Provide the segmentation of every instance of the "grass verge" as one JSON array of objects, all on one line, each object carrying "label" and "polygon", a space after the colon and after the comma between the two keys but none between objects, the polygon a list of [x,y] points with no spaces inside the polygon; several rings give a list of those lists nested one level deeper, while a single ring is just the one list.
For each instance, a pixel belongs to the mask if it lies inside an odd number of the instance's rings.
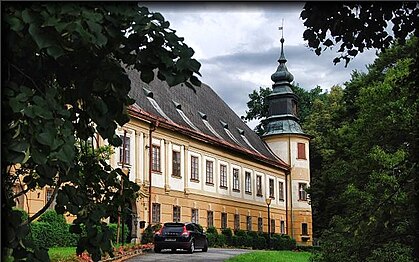
[{"label": "grass verge", "polygon": [[76,247],[51,247],[48,252],[50,257],[50,260],[53,262],[68,262],[77,261],[76,251]]},{"label": "grass verge", "polygon": [[242,254],[226,260],[226,262],[242,262],[259,261],[292,262],[308,262],[311,254],[308,252],[283,251],[256,251],[250,253]]}]

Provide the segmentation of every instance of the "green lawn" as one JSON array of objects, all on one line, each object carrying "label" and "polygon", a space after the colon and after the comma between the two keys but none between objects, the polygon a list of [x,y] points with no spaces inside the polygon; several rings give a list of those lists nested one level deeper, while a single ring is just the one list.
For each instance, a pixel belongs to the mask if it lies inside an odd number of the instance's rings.
[{"label": "green lawn", "polygon": [[230,262],[246,262],[257,261],[259,262],[264,261],[287,262],[309,262],[310,253],[308,252],[281,251],[256,251],[250,253],[242,254],[225,261]]},{"label": "green lawn", "polygon": [[64,262],[77,261],[76,254],[76,247],[53,247],[48,249],[50,250],[48,251],[50,258],[52,262]]}]

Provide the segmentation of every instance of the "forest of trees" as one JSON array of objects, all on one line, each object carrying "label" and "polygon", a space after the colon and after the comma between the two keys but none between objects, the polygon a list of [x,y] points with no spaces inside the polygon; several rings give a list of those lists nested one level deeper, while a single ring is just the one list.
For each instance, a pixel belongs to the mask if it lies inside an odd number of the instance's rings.
[{"label": "forest of trees", "polygon": [[[415,77],[412,73],[416,57],[417,38],[413,38],[403,45],[395,45],[379,56],[366,73],[353,72],[351,80],[345,83],[345,87],[335,86],[328,92],[323,92],[319,86],[307,92],[304,88],[294,86],[293,90],[300,98],[300,119],[304,131],[313,137],[310,142],[311,168],[311,186],[309,190],[312,205],[314,236],[320,240],[322,251],[312,258],[313,261],[413,261],[414,223],[414,208],[415,192],[413,183],[415,176],[414,170],[417,160],[412,148],[417,141],[413,131],[417,128],[418,121],[415,117],[418,109],[418,100],[410,100],[412,92],[417,92],[416,88]],[[263,98],[271,92],[271,88],[261,88],[249,95],[250,99],[247,119],[262,118],[266,115]]]}]

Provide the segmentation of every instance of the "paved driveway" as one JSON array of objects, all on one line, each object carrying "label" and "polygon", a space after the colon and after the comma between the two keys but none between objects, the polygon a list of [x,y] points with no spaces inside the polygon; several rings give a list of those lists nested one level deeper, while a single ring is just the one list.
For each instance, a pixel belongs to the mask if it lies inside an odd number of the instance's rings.
[{"label": "paved driveway", "polygon": [[190,261],[208,261],[212,262],[219,261],[224,261],[229,258],[244,253],[251,252],[251,250],[239,249],[231,249],[213,248],[209,248],[207,253],[200,250],[196,250],[193,254],[189,254],[185,251],[177,251],[175,254],[168,250],[164,250],[160,253],[151,252],[140,255],[125,261],[130,262],[139,262],[162,261],[168,261],[172,262],[179,261],[183,262]]}]

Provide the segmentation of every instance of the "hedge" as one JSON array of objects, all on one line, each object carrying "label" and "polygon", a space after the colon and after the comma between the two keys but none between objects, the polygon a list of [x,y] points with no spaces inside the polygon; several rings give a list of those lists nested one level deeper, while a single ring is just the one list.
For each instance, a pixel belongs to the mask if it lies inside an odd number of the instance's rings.
[{"label": "hedge", "polygon": [[[66,223],[64,216],[57,214],[55,210],[48,210],[36,221],[32,222],[30,225],[30,238],[36,247],[43,247],[47,248],[54,247],[66,247],[77,246],[77,242],[79,238],[79,234],[70,233],[69,229],[71,225]],[[112,223],[108,225],[110,229],[113,233],[112,241],[116,244],[117,224]],[[124,234],[126,240],[129,234],[129,229],[127,225],[124,225]],[[120,242],[122,242],[122,231],[120,234]],[[81,235],[85,234],[82,226],[83,231]],[[27,212],[22,211],[23,215]]]},{"label": "hedge", "polygon": [[[269,235],[266,233],[261,233],[250,231],[236,230],[233,236],[231,229],[228,228],[221,231],[222,234],[213,233],[212,234],[213,230],[207,230],[207,234],[208,242],[210,247],[224,247],[225,245],[233,247],[244,248],[251,248],[257,250],[268,249],[268,239]],[[271,236],[271,249],[278,250],[292,250],[296,249],[296,241],[287,235],[273,234]]]},{"label": "hedge", "polygon": [[69,232],[70,225],[66,223],[64,216],[56,213],[55,210],[48,210],[36,221],[31,223],[30,228],[30,233],[31,239],[35,245],[35,246],[48,248],[51,247],[55,247],[76,246],[79,235]]},{"label": "hedge", "polygon": [[[109,223],[111,224],[108,224],[109,228],[113,234],[112,240],[115,244],[116,243],[117,235],[117,224],[113,223]],[[124,225],[124,236],[125,242],[126,244],[126,240],[130,232],[128,227],[125,223]],[[121,223],[120,232],[119,243],[122,243],[122,225]]]}]

